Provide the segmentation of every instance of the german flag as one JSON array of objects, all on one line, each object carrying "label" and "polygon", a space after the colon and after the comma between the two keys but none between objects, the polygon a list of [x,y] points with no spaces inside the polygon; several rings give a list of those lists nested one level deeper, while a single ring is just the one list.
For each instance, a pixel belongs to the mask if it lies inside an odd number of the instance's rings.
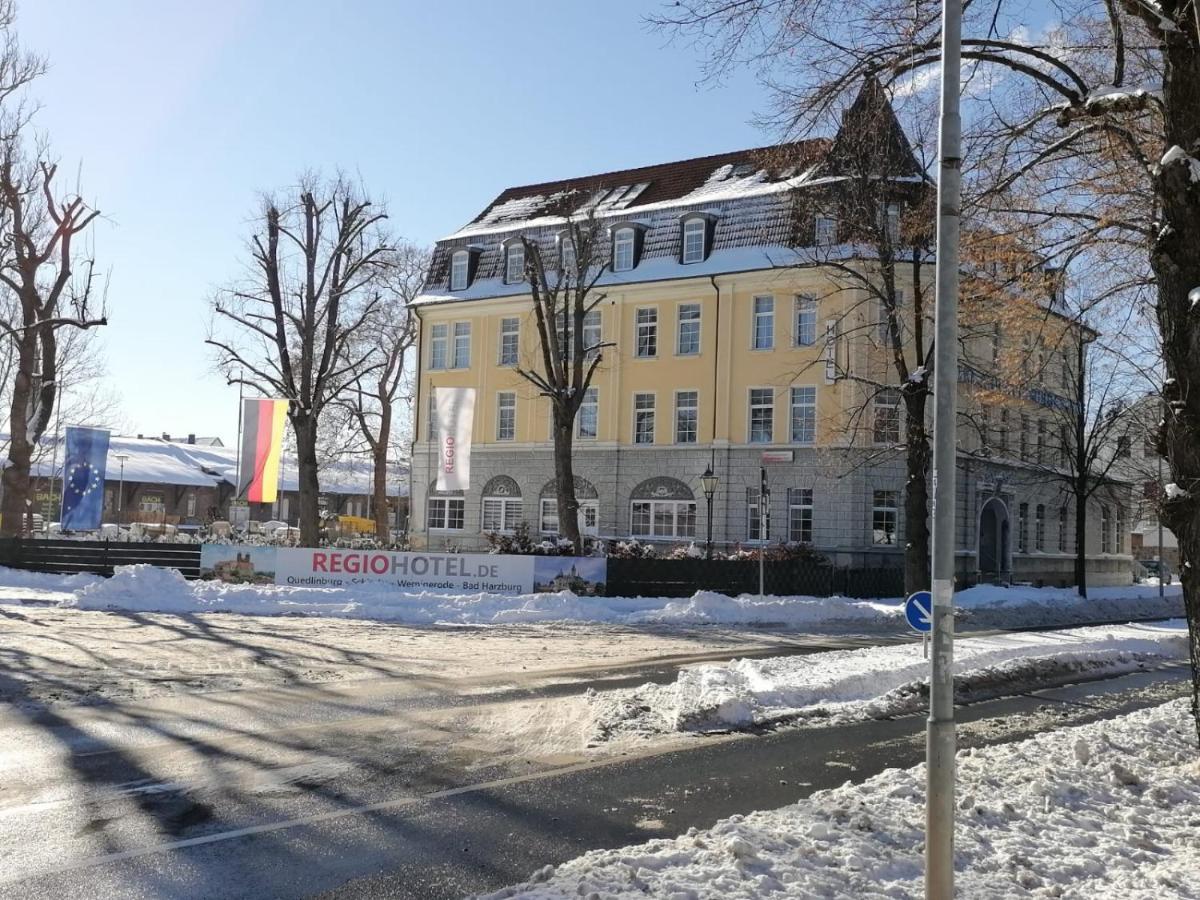
[{"label": "german flag", "polygon": [[274,503],[277,495],[283,433],[289,400],[249,398],[243,400],[243,428],[240,452],[240,472],[238,496],[250,502],[263,503]]}]

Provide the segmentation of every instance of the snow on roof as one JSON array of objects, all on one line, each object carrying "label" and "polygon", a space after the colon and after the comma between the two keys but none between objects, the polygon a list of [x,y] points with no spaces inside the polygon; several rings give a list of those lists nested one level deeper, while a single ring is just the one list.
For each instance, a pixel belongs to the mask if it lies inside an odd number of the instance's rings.
[{"label": "snow on roof", "polygon": [[[106,481],[118,481],[123,476],[125,481],[179,486],[212,487],[223,482],[233,484],[236,478],[237,449],[225,446],[181,444],[155,439],[141,439],[112,435],[107,460]],[[372,463],[367,459],[348,458],[329,463],[320,469],[319,478],[322,493],[345,495],[369,495],[372,491]],[[32,467],[32,476],[48,478],[60,476],[61,456],[49,452],[39,454]],[[393,497],[408,495],[408,472],[404,466],[389,466],[387,494]],[[281,467],[279,488],[284,491],[298,491],[298,467],[294,457],[284,456]],[[54,445],[53,436],[42,440],[48,449]]]}]

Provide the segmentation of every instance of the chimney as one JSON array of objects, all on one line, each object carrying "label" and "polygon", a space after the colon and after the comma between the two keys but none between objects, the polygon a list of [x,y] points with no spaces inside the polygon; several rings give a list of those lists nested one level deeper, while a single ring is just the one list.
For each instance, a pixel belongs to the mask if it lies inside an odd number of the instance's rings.
[{"label": "chimney", "polygon": [[190,445],[194,445],[196,442],[196,435],[193,433],[189,433],[187,437],[187,443]]}]

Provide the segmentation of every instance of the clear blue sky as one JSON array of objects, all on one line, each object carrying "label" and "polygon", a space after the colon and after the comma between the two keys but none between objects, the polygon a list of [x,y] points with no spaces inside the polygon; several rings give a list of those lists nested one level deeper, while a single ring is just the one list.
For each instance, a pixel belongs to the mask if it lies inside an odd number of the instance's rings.
[{"label": "clear blue sky", "polygon": [[745,73],[720,88],[696,87],[700,63],[693,49],[646,30],[642,17],[657,6],[651,0],[462,2],[442,3],[378,0],[210,0],[202,4],[163,0],[22,0],[17,28],[25,45],[50,57],[51,69],[34,90],[44,106],[37,123],[48,133],[70,179],[81,165],[83,191],[107,216],[94,236],[100,265],[111,270],[110,323],[102,339],[112,379],[132,431],[215,434],[232,443],[236,428],[236,392],[215,375],[203,340],[213,288],[237,275],[257,191],[291,184],[307,168],[357,172],[373,193],[386,199],[399,233],[427,244],[463,225],[507,186],[701,155],[770,142],[748,123],[765,96]]}]

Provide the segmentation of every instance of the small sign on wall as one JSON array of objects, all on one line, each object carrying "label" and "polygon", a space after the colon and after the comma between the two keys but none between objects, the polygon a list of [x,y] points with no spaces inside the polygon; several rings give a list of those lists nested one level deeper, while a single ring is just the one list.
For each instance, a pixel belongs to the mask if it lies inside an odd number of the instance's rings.
[{"label": "small sign on wall", "polygon": [[794,460],[794,451],[790,450],[763,450],[761,460],[763,464],[780,463],[792,463]]}]

